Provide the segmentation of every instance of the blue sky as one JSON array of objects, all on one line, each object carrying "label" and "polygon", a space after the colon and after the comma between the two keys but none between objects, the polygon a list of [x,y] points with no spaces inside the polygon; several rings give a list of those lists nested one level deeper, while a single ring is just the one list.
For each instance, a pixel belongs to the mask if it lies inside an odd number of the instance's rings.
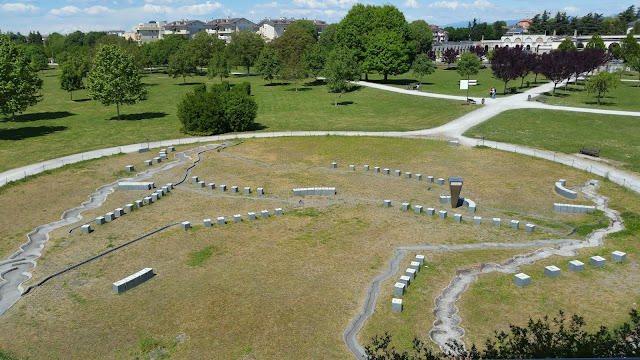
[{"label": "blue sky", "polygon": [[31,31],[39,31],[43,34],[54,32],[68,33],[77,30],[85,31],[98,30],[123,30],[130,32],[138,23],[159,20],[173,21],[183,19],[194,19],[207,20],[229,16],[234,17],[244,17],[256,22],[266,17],[288,17],[326,20],[331,23],[338,22],[355,3],[385,4],[390,3],[398,7],[405,15],[408,21],[423,19],[432,24],[444,25],[477,18],[481,21],[512,20],[530,17],[545,10],[554,11],[563,11],[572,16],[594,12],[610,15],[616,14],[636,3],[612,0],[576,0],[568,1],[536,0],[532,1],[514,0],[413,0],[384,1],[379,0],[185,0],[0,0],[0,31],[5,32],[9,31],[27,33]]}]

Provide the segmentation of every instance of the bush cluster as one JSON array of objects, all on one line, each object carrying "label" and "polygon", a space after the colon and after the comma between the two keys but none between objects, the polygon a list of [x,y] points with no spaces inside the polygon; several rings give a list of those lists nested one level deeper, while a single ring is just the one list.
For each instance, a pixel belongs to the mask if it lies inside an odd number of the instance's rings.
[{"label": "bush cluster", "polygon": [[187,134],[210,135],[232,132],[239,132],[249,130],[254,123],[258,107],[256,101],[252,98],[250,83],[246,82],[232,86],[228,81],[218,84],[214,84],[208,88],[204,84],[195,86],[192,92],[187,93],[178,105],[178,116],[183,126],[181,130]]}]

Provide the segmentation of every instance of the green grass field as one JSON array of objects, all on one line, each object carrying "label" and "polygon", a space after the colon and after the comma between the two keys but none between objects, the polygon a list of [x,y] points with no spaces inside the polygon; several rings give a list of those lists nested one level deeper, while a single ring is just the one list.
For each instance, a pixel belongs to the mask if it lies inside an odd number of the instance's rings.
[{"label": "green grass field", "polygon": [[[438,93],[451,95],[466,96],[466,90],[460,90],[458,81],[463,79],[454,68],[449,69],[441,67],[437,67],[435,73],[424,76],[422,80],[421,91],[426,92]],[[477,80],[478,85],[469,87],[469,96],[474,97],[489,97],[489,92],[490,88],[494,87],[498,90],[497,97],[503,96],[504,83],[497,79],[493,78],[491,68],[480,69],[479,74],[470,78]],[[408,84],[414,85],[418,83],[418,77],[414,74],[409,72],[404,74],[395,76],[389,76],[388,81],[384,83],[382,75],[374,74],[369,75],[370,81],[403,88]],[[507,85],[507,97],[509,94],[509,88],[515,87],[517,92],[521,92],[529,88],[537,86],[548,81],[541,75],[538,76],[537,83],[534,83],[535,75],[530,74],[525,79],[524,84],[524,88],[520,89],[521,79],[510,81]],[[531,82],[527,88],[527,81]]]},{"label": "green grass field", "polygon": [[619,116],[532,109],[525,110],[511,110],[503,113],[467,131],[465,136],[481,138],[483,135],[486,139],[523,145],[571,154],[576,153],[584,146],[601,148],[600,157],[617,161],[619,166],[640,173],[640,118],[634,117]]},{"label": "green grass field", "polygon": [[597,100],[596,93],[588,93],[584,88],[584,82],[579,80],[579,85],[572,84],[567,87],[562,86],[557,88],[553,97],[550,93],[546,96],[547,100],[547,104],[556,105],[593,108],[600,109],[634,111],[640,111],[640,89],[637,82],[624,82],[617,88],[612,90],[600,99],[601,104],[597,105]]},{"label": "green grass field", "polygon": [[[206,77],[189,77],[185,86],[181,78],[173,79],[164,74],[143,75],[143,80],[149,90],[149,99],[133,106],[121,106],[122,121],[115,120],[116,112],[115,106],[106,107],[89,99],[85,91],[73,92],[75,101],[71,101],[69,94],[59,88],[58,75],[59,69],[42,71],[44,100],[16,117],[15,121],[0,120],[0,171],[70,154],[114,146],[143,142],[147,139],[154,141],[184,137],[179,131],[180,123],[176,116],[176,107],[184,93],[190,90],[193,84],[202,82],[211,83]],[[232,77],[230,82],[249,81],[252,85],[252,91],[259,105],[255,128],[262,131],[321,130],[405,131],[435,127],[454,119],[472,110],[461,102],[408,96],[357,86],[352,92],[342,95],[339,100],[341,105],[333,107],[334,95],[327,92],[326,86],[303,83],[298,91],[293,91],[294,85],[286,83],[272,86],[258,77]]]}]

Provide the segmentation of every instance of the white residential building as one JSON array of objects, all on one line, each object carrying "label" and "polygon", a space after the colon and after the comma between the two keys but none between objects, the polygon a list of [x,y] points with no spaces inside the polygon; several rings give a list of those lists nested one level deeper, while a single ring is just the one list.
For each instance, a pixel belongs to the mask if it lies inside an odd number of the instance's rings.
[{"label": "white residential building", "polygon": [[206,30],[206,27],[203,21],[197,20],[184,20],[176,21],[165,25],[165,34],[175,34],[184,35],[192,39],[198,32]]},{"label": "white residential building", "polygon": [[438,27],[440,26],[433,24],[430,25],[433,35],[433,39],[434,43],[441,43],[448,42],[449,38],[449,33]]},{"label": "white residential building", "polygon": [[133,28],[137,36],[136,36],[138,44],[145,44],[153,42],[164,38],[166,21],[151,21],[147,23],[140,23],[139,26]]},{"label": "white residential building", "polygon": [[[293,18],[282,18],[276,19],[267,18],[263,20],[256,25],[257,29],[257,33],[263,36],[267,41],[271,41],[278,37],[280,37],[289,25],[297,20]],[[325,21],[319,20],[310,20],[316,27],[318,33],[322,33],[322,32],[328,25]]]},{"label": "white residential building", "polygon": [[231,41],[231,35],[235,32],[244,31],[246,30],[251,31],[255,31],[256,24],[244,18],[232,18],[228,17],[225,19],[214,19],[211,21],[206,23],[205,25],[207,33],[212,34],[217,34],[219,38],[224,39],[227,43]]}]

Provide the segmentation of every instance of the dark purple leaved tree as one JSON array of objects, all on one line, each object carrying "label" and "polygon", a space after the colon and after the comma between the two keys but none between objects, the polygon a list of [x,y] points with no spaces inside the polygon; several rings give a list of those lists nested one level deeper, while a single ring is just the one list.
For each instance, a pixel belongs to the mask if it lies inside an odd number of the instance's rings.
[{"label": "dark purple leaved tree", "polygon": [[554,83],[553,95],[555,94],[555,90],[558,84],[559,84],[570,77],[572,73],[572,69],[570,65],[569,56],[571,56],[569,52],[555,50],[542,55],[542,74]]},{"label": "dark purple leaved tree", "polygon": [[487,53],[484,48],[485,47],[479,46],[473,46],[469,48],[469,52],[474,53],[477,57],[481,58],[487,54]]},{"label": "dark purple leaved tree", "polygon": [[450,65],[456,62],[457,57],[459,54],[458,50],[451,48],[447,48],[449,49],[444,50],[441,55],[442,59],[443,62],[448,64]]},{"label": "dark purple leaved tree", "polygon": [[507,83],[518,78],[521,73],[518,62],[522,52],[519,48],[502,47],[494,50],[491,65],[492,72],[494,77],[503,81],[504,85],[503,93],[506,94]]}]

